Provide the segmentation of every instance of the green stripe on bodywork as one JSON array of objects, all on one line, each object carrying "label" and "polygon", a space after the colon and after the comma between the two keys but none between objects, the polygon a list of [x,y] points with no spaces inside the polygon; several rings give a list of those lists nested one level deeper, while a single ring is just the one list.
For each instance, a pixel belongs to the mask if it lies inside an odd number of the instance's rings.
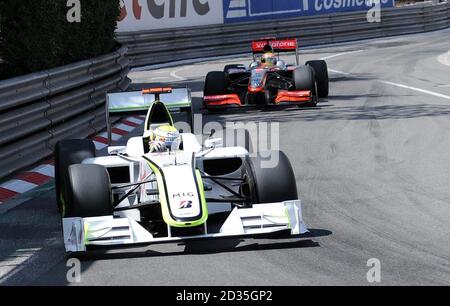
[{"label": "green stripe on bodywork", "polygon": [[89,244],[89,225],[88,223],[84,223],[84,244],[87,245]]},{"label": "green stripe on bodywork", "polygon": [[169,208],[170,204],[167,199],[163,175],[157,166],[153,164],[150,160],[147,160],[150,167],[155,174],[157,179],[158,188],[159,196],[159,200],[161,204],[162,216],[165,223],[173,227],[184,228],[200,226],[206,222],[208,218],[208,211],[206,199],[204,191],[204,187],[200,171],[196,170],[195,172],[197,185],[198,185],[200,204],[202,208],[202,216],[198,220],[186,222],[181,222],[173,219],[170,213]]},{"label": "green stripe on bodywork", "polygon": [[[149,129],[149,121],[151,113],[149,112],[147,115],[145,122],[144,129],[147,132]],[[175,127],[174,121],[170,112],[167,107],[166,105],[166,107],[167,113],[170,120],[170,125],[173,127]]]},{"label": "green stripe on bodywork", "polygon": [[172,220],[169,210],[169,205],[168,201],[166,197],[166,193],[165,188],[163,176],[157,166],[155,166],[152,162],[148,161],[148,163],[150,167],[156,176],[158,188],[159,198],[159,200],[161,204],[161,208],[164,221],[168,224],[172,226],[176,226],[171,223],[176,222],[177,221]]},{"label": "green stripe on bodywork", "polygon": [[288,222],[288,228],[292,230],[292,224],[290,218],[289,212],[287,207],[285,207],[285,214],[287,218]]},{"label": "green stripe on bodywork", "polygon": [[204,186],[201,174],[199,170],[198,169],[195,171],[197,184],[198,185],[199,195],[201,203],[202,209],[203,214],[201,219],[197,222],[196,226],[203,224],[207,221],[208,217],[208,210],[205,193],[204,190]]},{"label": "green stripe on bodywork", "polygon": [[[150,105],[146,107],[138,106],[140,107],[124,107],[110,108],[109,111],[111,113],[116,113],[134,111],[146,111],[150,109],[151,105]],[[175,108],[185,107],[189,107],[192,105],[189,103],[173,103],[171,104],[165,104],[165,105],[168,109]]]},{"label": "green stripe on bodywork", "polygon": [[66,206],[63,194],[64,193],[60,192],[60,201],[62,205],[61,210],[61,214],[64,218],[66,216],[65,211],[66,213]]},{"label": "green stripe on bodywork", "polygon": [[[208,217],[208,211],[206,199],[204,191],[204,187],[200,172],[197,169],[195,172],[196,177],[196,181],[199,192],[199,198],[202,211],[202,215],[199,220],[194,221],[184,222],[180,222],[172,219],[169,212],[168,203],[165,208],[167,211],[167,215],[169,219],[169,223],[166,219],[164,219],[166,223],[173,227],[183,228],[194,227],[202,225],[207,221]],[[164,216],[164,210],[163,212],[163,218]]]}]

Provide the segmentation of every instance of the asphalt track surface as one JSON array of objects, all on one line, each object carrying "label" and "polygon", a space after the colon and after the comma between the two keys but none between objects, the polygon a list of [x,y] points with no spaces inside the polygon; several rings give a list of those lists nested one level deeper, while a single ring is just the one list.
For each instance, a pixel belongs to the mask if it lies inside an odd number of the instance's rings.
[{"label": "asphalt track surface", "polygon": [[[450,285],[450,68],[441,57],[450,50],[450,30],[300,50],[302,60],[328,58],[331,81],[331,96],[312,109],[255,110],[242,113],[234,112],[205,116],[205,121],[239,121],[280,122],[280,147],[291,158],[304,208],[304,218],[311,231],[310,236],[301,238],[226,240],[189,243],[185,245],[163,245],[95,255],[82,260],[82,281],[79,285],[366,285],[367,261],[374,257],[381,261],[381,285]],[[0,285],[65,285],[67,269],[59,219],[55,207],[53,183],[50,183],[18,200],[23,203],[0,216]],[[192,88],[195,99],[200,99],[206,71],[221,69],[227,63],[250,63],[249,56],[130,73],[135,86],[142,83],[186,84]]]}]

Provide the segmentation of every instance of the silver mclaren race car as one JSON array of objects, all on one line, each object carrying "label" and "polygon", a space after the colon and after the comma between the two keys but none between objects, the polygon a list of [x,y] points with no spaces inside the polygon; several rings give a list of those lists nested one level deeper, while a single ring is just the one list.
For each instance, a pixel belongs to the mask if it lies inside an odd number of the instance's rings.
[{"label": "silver mclaren race car", "polygon": [[96,156],[93,142],[89,140],[65,140],[58,143],[55,148],[57,201],[62,218],[65,248],[68,253],[82,253],[96,247],[130,246],[185,241],[193,239],[210,239],[241,236],[253,236],[282,232],[294,235],[305,234],[307,230],[302,218],[301,202],[298,198],[295,178],[290,162],[283,152],[270,152],[279,160],[275,166],[267,168],[259,157],[253,157],[245,147],[222,147],[220,139],[198,140],[197,135],[176,131],[171,112],[181,108],[189,108],[191,103],[189,89],[158,88],[135,92],[112,94],[108,95],[107,112],[147,111],[143,136],[130,138],[124,147],[109,147],[107,156]]},{"label": "silver mclaren race car", "polygon": [[[216,111],[230,108],[261,107],[283,105],[316,106],[320,98],[326,98],[329,94],[329,80],[327,63],[323,60],[313,60],[301,65],[298,50],[298,39],[286,39],[266,38],[252,42],[253,62],[248,66],[241,64],[234,64],[226,65],[223,71],[211,71],[206,75],[204,90],[204,108],[210,111]],[[295,53],[295,64],[288,64],[280,58],[280,53]]]}]

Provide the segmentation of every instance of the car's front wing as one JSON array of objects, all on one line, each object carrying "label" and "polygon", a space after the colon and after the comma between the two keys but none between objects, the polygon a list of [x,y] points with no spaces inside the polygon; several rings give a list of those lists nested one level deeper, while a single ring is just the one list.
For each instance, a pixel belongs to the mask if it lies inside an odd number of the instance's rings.
[{"label": "car's front wing", "polygon": [[86,252],[88,246],[127,246],[146,244],[153,244],[183,241],[201,239],[213,239],[217,238],[254,236],[282,231],[290,230],[292,235],[297,235],[307,233],[308,231],[302,217],[301,202],[300,200],[277,203],[253,205],[253,208],[235,208],[230,214],[222,226],[219,232],[215,233],[208,233],[205,225],[205,233],[201,235],[182,237],[170,237],[156,238],[137,222],[129,218],[116,218],[112,216],[85,218],[63,218],[64,243],[67,252]]}]

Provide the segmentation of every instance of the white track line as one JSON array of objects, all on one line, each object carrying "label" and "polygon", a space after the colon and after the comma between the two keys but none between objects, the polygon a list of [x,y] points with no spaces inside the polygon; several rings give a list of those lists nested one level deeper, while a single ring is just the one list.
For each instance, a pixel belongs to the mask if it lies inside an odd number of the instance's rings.
[{"label": "white track line", "polygon": [[[139,67],[132,68],[130,72],[140,72],[144,71],[162,69],[184,65],[189,65],[201,63],[205,63],[213,61],[221,61],[229,59],[235,60],[237,58],[246,58],[252,56],[251,52],[243,52],[238,54],[219,56],[213,56],[193,59],[173,61],[171,62],[160,64],[156,64]],[[367,43],[376,43],[397,41],[399,42],[404,41],[412,37],[417,37],[419,38],[429,34],[427,33],[412,33],[414,34],[409,34],[399,37],[398,36],[394,37],[372,38],[359,40],[357,43],[360,45]],[[332,43],[320,45],[304,46],[299,48],[300,51],[307,50],[321,50],[336,47],[354,46],[355,42],[354,41],[350,42],[346,42]],[[449,33],[450,29],[442,29],[432,33]],[[156,74],[156,71],[152,72]]]},{"label": "white track line", "polygon": [[345,72],[344,72],[337,70],[332,69],[328,69],[329,71],[335,73],[344,75],[349,76],[350,76],[353,74]]},{"label": "white track line", "polygon": [[321,60],[327,60],[338,57],[347,55],[351,54],[360,53],[366,50],[356,50],[358,51],[353,51],[340,53],[336,54],[321,58]]},{"label": "white track line", "polygon": [[177,67],[183,65],[189,65],[208,62],[213,61],[220,61],[228,59],[245,58],[253,56],[249,51],[245,53],[241,53],[239,54],[222,56],[208,57],[194,59],[186,60],[182,60],[161,64],[148,65],[148,66],[132,68],[130,72],[141,72],[150,70],[170,68],[171,67]]},{"label": "white track line", "polygon": [[186,81],[187,79],[183,77],[177,75],[177,73],[182,71],[183,70],[187,68],[184,68],[186,67],[175,70],[170,73],[170,76],[175,79],[182,81]]},{"label": "white track line", "polygon": [[11,276],[11,272],[12,274],[15,269],[18,269],[23,266],[25,262],[29,262],[35,254],[37,254],[42,248],[31,248],[29,249],[19,249],[4,259],[0,264],[0,283],[4,282],[7,277]]},{"label": "white track line", "polygon": [[438,56],[437,60],[442,64],[448,66],[450,66],[450,51],[448,52],[443,54],[439,56]]},{"label": "white track line", "polygon": [[408,89],[419,92],[431,95],[445,99],[450,100],[450,96],[449,96],[431,91],[414,87],[406,85],[395,83],[387,81],[378,81],[384,84],[386,84],[402,88]]},{"label": "white track line", "polygon": [[161,81],[168,80],[171,78],[167,77],[153,77],[152,76],[151,81],[155,82],[156,81]]},{"label": "white track line", "polygon": [[[398,87],[415,91],[423,93],[441,98],[445,99],[450,100],[450,96],[435,92],[415,87],[397,83],[387,81],[379,80],[374,80],[377,82],[384,84]],[[334,73],[341,74],[347,76],[357,76],[350,73],[339,71],[340,70],[329,69],[329,71]]]}]

